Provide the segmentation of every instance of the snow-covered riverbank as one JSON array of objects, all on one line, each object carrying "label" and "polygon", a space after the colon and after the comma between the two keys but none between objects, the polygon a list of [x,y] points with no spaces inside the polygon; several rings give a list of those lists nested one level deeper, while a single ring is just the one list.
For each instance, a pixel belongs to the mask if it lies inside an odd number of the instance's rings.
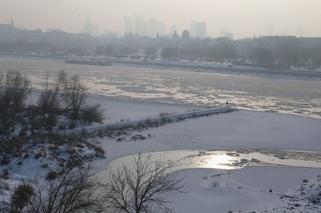
[{"label": "snow-covered riverbank", "polygon": [[[107,159],[95,162],[96,169],[101,171],[112,160],[119,157],[142,152],[190,149],[188,150],[237,149],[241,148],[262,149],[292,149],[317,151],[321,150],[320,140],[321,136],[321,120],[282,114],[245,111],[239,111],[231,113],[187,120],[179,123],[175,123],[160,127],[137,132],[147,138],[143,140],[134,140],[130,137],[120,142],[114,139],[106,138],[99,140],[106,153]],[[180,175],[186,176],[186,189],[188,193],[172,196],[173,206],[176,212],[227,212],[231,210],[251,210],[272,212],[277,211],[281,212],[287,209],[290,204],[288,200],[280,199],[281,195],[288,192],[294,193],[297,187],[301,184],[303,179],[312,179],[321,173],[321,169],[275,167],[271,168],[260,167],[258,168],[248,168],[217,177],[215,174],[226,174],[225,170],[201,169],[193,169],[176,172]]]},{"label": "snow-covered riverbank", "polygon": [[321,151],[321,146],[320,142],[321,134],[321,120],[274,113],[243,111],[239,111],[231,113],[187,120],[179,123],[173,123],[162,127],[149,129],[139,133],[146,136],[151,135],[146,140],[134,142],[131,138],[121,142],[107,138],[101,140],[101,145],[106,149],[106,155],[109,160],[119,157],[140,152],[145,152],[171,150],[194,149],[198,150],[225,149],[237,149],[241,148],[258,149],[287,149],[310,150]]},{"label": "snow-covered riverbank", "polygon": [[[106,159],[94,160],[93,165],[96,172],[104,170],[109,162],[116,158],[141,152],[176,150],[199,150],[240,149],[244,148],[255,149],[292,149],[321,151],[321,120],[289,115],[273,113],[244,111],[231,112],[233,113],[215,115],[194,119],[190,119],[177,123],[172,123],[161,127],[131,132],[128,136],[122,136],[122,140],[108,137],[92,139],[93,143],[100,145],[105,151]],[[280,168],[276,167],[270,168],[261,167],[259,168],[248,168],[227,174],[225,170],[203,169],[196,169],[177,171],[178,175],[185,175],[186,189],[189,193],[179,194],[172,197],[174,210],[178,212],[226,212],[230,210],[243,210],[283,208],[291,201],[280,199],[280,195],[298,187],[304,179],[312,179],[321,173],[320,169],[294,168]],[[105,109],[106,122],[111,123],[122,120],[132,120],[157,115],[161,112],[165,113],[184,112],[194,108],[180,105],[161,104],[149,102],[128,101],[96,96],[90,99],[91,102],[100,102]],[[34,175],[45,176],[48,171],[41,166],[49,160],[41,159],[30,159],[12,169],[12,181],[13,187],[17,180],[24,178],[30,178]],[[144,136],[142,140],[136,140],[135,135]],[[218,176],[215,174],[224,174]],[[0,194],[4,196],[9,194]]]}]

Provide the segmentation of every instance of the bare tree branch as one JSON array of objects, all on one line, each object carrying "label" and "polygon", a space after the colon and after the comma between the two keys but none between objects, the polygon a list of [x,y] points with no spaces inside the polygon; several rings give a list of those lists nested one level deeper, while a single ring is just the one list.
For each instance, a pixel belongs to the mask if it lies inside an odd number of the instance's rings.
[{"label": "bare tree branch", "polygon": [[32,195],[28,198],[27,203],[22,210],[18,212],[12,211],[12,213],[66,213],[91,212],[102,212],[102,202],[100,198],[95,195],[98,185],[94,183],[89,172],[91,167],[87,167],[79,167],[71,169],[64,169],[54,180],[50,180],[44,184],[40,184],[34,181],[31,185],[33,189]]},{"label": "bare tree branch", "polygon": [[168,195],[173,193],[182,192],[183,185],[181,184],[182,180],[173,174],[169,174],[170,170],[173,166],[158,162],[152,162],[150,156],[144,156],[140,153],[134,160],[133,167],[129,167],[125,166],[111,173],[107,182],[104,186],[104,191],[103,196],[107,204],[107,208],[114,211],[132,213],[151,212],[155,212],[156,208],[160,212],[171,212],[170,208],[166,206],[170,201],[166,199]]},{"label": "bare tree branch", "polygon": [[41,93],[38,101],[38,105],[42,113],[45,113],[52,114],[60,107],[60,103],[59,96],[62,91],[64,84],[66,81],[66,74],[64,71],[60,71],[62,72],[59,72],[54,82],[50,84],[49,81],[49,76],[47,73],[45,77],[44,88]]},{"label": "bare tree branch", "polygon": [[79,119],[81,109],[85,106],[87,99],[88,95],[87,90],[82,84],[78,76],[74,75],[75,76],[72,76],[70,80],[65,84],[63,96],[62,96],[64,101],[66,105],[66,109],[71,111],[72,115],[72,118],[76,120]]}]

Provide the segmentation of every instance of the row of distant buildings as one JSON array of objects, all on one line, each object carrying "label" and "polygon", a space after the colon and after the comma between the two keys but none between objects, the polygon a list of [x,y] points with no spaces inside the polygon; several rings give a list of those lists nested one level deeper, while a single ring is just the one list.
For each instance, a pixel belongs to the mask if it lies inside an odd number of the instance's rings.
[{"label": "row of distant buildings", "polygon": [[[207,26],[205,22],[195,21],[191,21],[190,24],[189,29],[182,29],[181,31],[176,28],[176,26],[171,26],[167,31],[164,22],[159,21],[155,18],[150,19],[149,21],[145,21],[141,16],[138,15],[133,17],[133,19],[127,17],[124,22],[125,26],[125,30],[124,32],[125,36],[135,36],[162,37],[176,39],[183,38],[181,39],[194,38],[204,38],[208,37],[207,32]],[[15,28],[13,20],[7,24],[0,24],[0,39],[5,40],[15,40],[16,38],[15,34],[19,28]],[[97,27],[93,23],[89,15],[88,15],[84,22],[83,28],[81,30],[79,34],[94,35],[99,35]],[[33,37],[38,39],[39,35],[41,35],[41,29],[34,30],[26,30],[22,33],[27,33]],[[47,30],[47,32],[58,32],[61,30]],[[224,36],[233,38],[233,34]]]},{"label": "row of distant buildings", "polygon": [[124,20],[125,34],[137,34],[141,36],[147,36],[154,37],[158,35],[164,35],[165,33],[165,23],[157,20],[158,19],[153,18],[148,21],[145,21],[140,15],[136,15],[132,18],[127,18]]},{"label": "row of distant buildings", "polygon": [[[176,34],[178,30],[176,26],[171,26],[167,32],[165,22],[159,21],[155,18],[150,19],[149,21],[145,21],[142,16],[138,15],[136,15],[132,18],[127,17],[124,21],[125,33],[127,35],[132,34],[136,34],[136,35],[153,37],[160,36],[171,35]],[[189,31],[188,29],[184,29],[183,31],[188,30],[189,32],[190,37],[194,37],[203,38],[207,37],[207,26],[205,22],[196,21],[192,20],[194,21],[191,21]]]}]

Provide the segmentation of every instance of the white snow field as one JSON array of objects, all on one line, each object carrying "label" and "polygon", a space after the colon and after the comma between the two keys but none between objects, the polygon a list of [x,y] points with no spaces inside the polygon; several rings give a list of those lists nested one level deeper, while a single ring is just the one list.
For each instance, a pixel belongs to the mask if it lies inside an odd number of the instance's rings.
[{"label": "white snow field", "polygon": [[321,120],[291,115],[261,112],[241,111],[187,120],[181,122],[168,124],[167,125],[142,131],[139,132],[144,135],[150,134],[150,137],[142,141],[134,141],[130,139],[120,142],[113,139],[107,138],[101,140],[101,145],[106,151],[106,156],[109,161],[118,157],[124,156],[141,152],[146,152],[172,150],[184,150],[188,149],[201,150],[239,149],[243,148],[250,149],[284,149],[314,151],[321,151]]},{"label": "white snow field", "polygon": [[[110,161],[117,158],[141,152],[148,152],[174,150],[210,150],[233,149],[280,149],[314,151],[321,151],[321,120],[283,114],[261,112],[241,111],[188,120],[142,131],[136,132],[147,137],[147,139],[135,141],[129,137],[120,142],[114,139],[106,138],[99,140],[106,153],[106,159],[96,161],[95,166],[98,171],[102,171]],[[175,211],[184,213],[205,212],[251,211],[262,212],[283,212],[287,210],[293,213],[297,210],[289,208],[290,201],[279,198],[284,193],[294,193],[304,179],[312,179],[321,173],[321,169],[290,167],[251,167],[236,171],[230,171],[210,169],[193,169],[177,171],[177,175],[185,175],[185,189],[186,193],[174,195],[169,199],[173,201],[172,206]],[[305,207],[304,212],[318,212],[320,208],[316,209]],[[212,175],[219,174],[227,174],[219,177]],[[302,211],[299,207],[297,212]]]},{"label": "white snow field", "polygon": [[[283,149],[313,151],[321,151],[321,120],[298,116],[274,113],[245,111],[235,111],[235,112],[187,120],[155,128],[134,132],[130,135],[139,134],[146,136],[146,140],[135,140],[129,136],[120,142],[115,138],[92,139],[97,140],[106,152],[106,159],[97,160],[93,162],[94,169],[98,172],[106,169],[109,162],[117,158],[141,152],[147,152],[177,150],[213,150],[230,149],[234,150],[241,149]],[[209,212],[248,211],[265,212],[284,212],[293,201],[279,198],[285,193],[295,194],[303,179],[311,180],[321,173],[321,169],[290,167],[250,167],[235,171],[231,171],[211,169],[198,169],[180,170],[175,173],[185,176],[185,193],[172,195],[169,200],[173,201],[171,205],[175,211],[180,213]],[[121,100],[99,96],[90,97],[90,102],[100,102],[105,109],[106,123],[112,123],[122,120],[132,120],[157,115],[162,112],[185,112],[194,108],[187,106],[136,101]],[[29,160],[23,163],[23,165],[12,170],[13,175],[20,179],[24,177],[31,178],[32,175],[45,175],[47,171],[42,171],[42,163]],[[321,211],[318,207],[305,207],[302,199],[299,203],[304,212],[317,212]],[[300,212],[300,207],[288,210],[291,212]],[[16,180],[12,180],[12,184],[17,184]],[[5,196],[8,200],[8,193],[0,196]],[[219,177],[215,174],[224,174]]]}]

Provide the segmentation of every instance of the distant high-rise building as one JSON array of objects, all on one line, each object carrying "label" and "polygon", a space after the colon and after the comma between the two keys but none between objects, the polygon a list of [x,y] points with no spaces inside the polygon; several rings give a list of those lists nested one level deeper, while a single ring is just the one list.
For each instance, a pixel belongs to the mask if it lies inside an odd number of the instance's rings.
[{"label": "distant high-rise building", "polygon": [[201,38],[205,38],[207,35],[207,27],[205,22],[198,22],[196,25],[196,37]]},{"label": "distant high-rise building", "polygon": [[157,35],[159,32],[158,33],[158,28],[157,24],[158,24],[157,20],[154,18],[153,18],[149,20],[149,26],[148,28],[149,32],[149,36],[153,37]]},{"label": "distant high-rise building", "polygon": [[84,23],[83,29],[83,33],[87,33],[88,34],[93,35],[97,34],[97,29],[92,22],[90,16],[88,15]]},{"label": "distant high-rise building", "polygon": [[193,20],[190,22],[190,36],[192,37],[196,37],[197,36],[196,31],[196,24],[197,22]]},{"label": "distant high-rise building", "polygon": [[14,20],[12,18],[10,23],[11,29],[14,29]]},{"label": "distant high-rise building", "polygon": [[159,22],[159,35],[165,35],[165,24],[166,26],[165,22]]},{"label": "distant high-rise building", "polygon": [[193,21],[195,20],[191,21],[190,26],[190,34],[192,37],[205,38],[207,35],[207,27],[205,22]]},{"label": "distant high-rise building", "polygon": [[177,32],[177,29],[175,25],[173,25],[170,27],[170,31],[169,34],[172,35],[176,32]]},{"label": "distant high-rise building", "polygon": [[132,19],[130,18],[125,18],[124,22],[125,28],[125,34],[129,34],[133,33],[133,26]]},{"label": "distant high-rise building", "polygon": [[142,16],[140,15],[135,15],[134,20],[134,33],[135,33],[142,36],[146,36],[148,33],[148,24],[145,22],[144,21]]},{"label": "distant high-rise building", "polygon": [[149,36],[154,37],[158,35],[164,35],[164,30],[165,26],[164,22],[159,22],[157,19],[153,18],[149,20],[148,34]]},{"label": "distant high-rise building", "polygon": [[157,20],[156,18],[152,18],[148,21],[146,22],[141,15],[135,15],[133,19],[127,17],[124,21],[124,33],[127,34],[136,34],[142,36],[146,36],[155,37],[166,34],[165,33],[165,23]]}]

